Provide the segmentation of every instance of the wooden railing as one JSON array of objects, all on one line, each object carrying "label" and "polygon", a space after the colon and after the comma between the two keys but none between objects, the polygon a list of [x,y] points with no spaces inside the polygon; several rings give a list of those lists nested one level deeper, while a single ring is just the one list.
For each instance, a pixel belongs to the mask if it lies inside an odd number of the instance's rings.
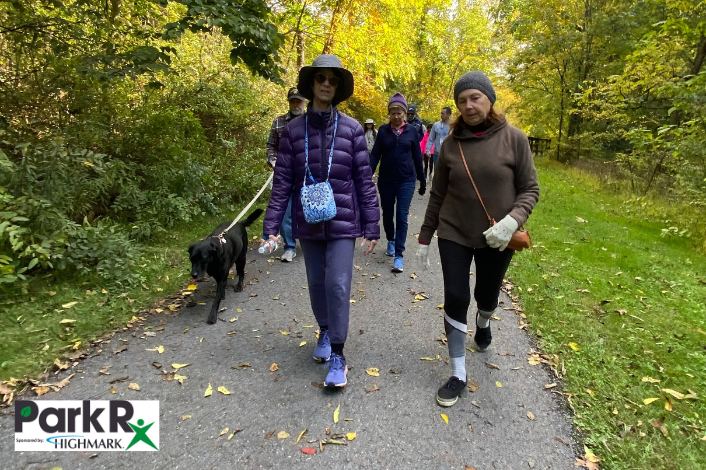
[{"label": "wooden railing", "polygon": [[532,137],[528,137],[529,142],[531,150],[534,155],[540,155],[549,150],[551,143],[551,139],[538,138]]}]

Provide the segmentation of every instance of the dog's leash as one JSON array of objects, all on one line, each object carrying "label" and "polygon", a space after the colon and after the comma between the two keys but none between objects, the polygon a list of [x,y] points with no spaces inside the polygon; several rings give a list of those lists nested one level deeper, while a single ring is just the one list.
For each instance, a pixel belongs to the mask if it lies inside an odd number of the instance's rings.
[{"label": "dog's leash", "polygon": [[269,184],[273,177],[274,172],[270,172],[269,177],[255,196],[250,202],[238,215],[228,227],[217,236],[222,245],[226,243],[226,239],[222,236],[231,229],[239,220],[252,206],[261,195]]}]

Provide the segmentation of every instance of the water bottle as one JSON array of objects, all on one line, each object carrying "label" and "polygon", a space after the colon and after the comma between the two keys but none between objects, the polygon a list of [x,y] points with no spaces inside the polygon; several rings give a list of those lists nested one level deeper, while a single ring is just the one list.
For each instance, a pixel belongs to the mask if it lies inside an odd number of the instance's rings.
[{"label": "water bottle", "polygon": [[258,252],[261,254],[270,254],[276,250],[281,245],[282,241],[281,237],[277,236],[277,242],[273,241],[274,240],[269,239],[263,244],[259,247]]}]

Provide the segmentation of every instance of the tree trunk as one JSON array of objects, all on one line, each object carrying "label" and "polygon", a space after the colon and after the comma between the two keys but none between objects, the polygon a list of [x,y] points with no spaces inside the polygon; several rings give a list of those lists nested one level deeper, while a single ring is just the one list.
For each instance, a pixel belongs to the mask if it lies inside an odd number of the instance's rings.
[{"label": "tree trunk", "polygon": [[305,39],[303,31],[298,30],[296,34],[296,39],[297,61],[297,69],[301,69],[305,63]]}]

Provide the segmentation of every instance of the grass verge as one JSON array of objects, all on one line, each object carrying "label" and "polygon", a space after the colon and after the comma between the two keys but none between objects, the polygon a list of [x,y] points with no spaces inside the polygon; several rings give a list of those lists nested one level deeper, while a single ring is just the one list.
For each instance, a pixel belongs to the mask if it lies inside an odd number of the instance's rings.
[{"label": "grass verge", "polygon": [[[99,278],[82,280],[71,277],[60,279],[35,279],[30,285],[28,295],[0,303],[0,380],[4,381],[12,378],[35,377],[54,367],[55,360],[77,352],[107,332],[121,328],[135,316],[145,312],[156,302],[178,293],[188,284],[190,267],[187,250],[189,244],[207,235],[221,223],[238,214],[242,207],[227,211],[224,217],[204,217],[169,230],[167,234],[153,240],[149,246],[145,246],[137,268],[146,280],[142,285],[127,288],[117,284],[107,284]],[[250,238],[262,235],[263,215],[247,230]],[[268,198],[264,194],[251,211],[259,207],[265,209]]]},{"label": "grass verge", "polygon": [[611,194],[591,175],[550,162],[537,160],[542,196],[529,224],[536,250],[517,253],[509,273],[514,285],[513,294],[519,295],[530,325],[544,354],[554,355],[565,368],[564,390],[574,411],[574,423],[583,434],[589,447],[601,460],[600,467],[614,469],[702,469],[706,460],[706,408],[704,404],[706,360],[706,261],[685,238],[661,238],[664,222],[638,216],[640,210],[618,194]]}]

